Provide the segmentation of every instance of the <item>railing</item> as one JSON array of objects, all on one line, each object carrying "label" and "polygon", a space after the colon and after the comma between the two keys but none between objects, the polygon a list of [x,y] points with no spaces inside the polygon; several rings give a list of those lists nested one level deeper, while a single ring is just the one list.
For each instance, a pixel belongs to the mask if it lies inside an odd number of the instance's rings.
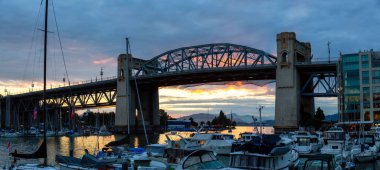
[{"label": "railing", "polygon": [[330,58],[330,60],[327,58],[313,58],[312,61],[308,62],[296,62],[296,64],[335,64],[337,63],[339,58],[335,57],[336,58]]},{"label": "railing", "polygon": [[[99,79],[95,78],[95,80],[92,79],[83,81],[73,82],[63,84],[55,85],[47,85],[47,90],[50,89],[52,89],[66,87],[77,85],[79,85],[91,83],[100,82],[115,79],[117,78],[117,76],[113,76],[111,77],[107,77]],[[33,88],[35,89],[30,89],[27,91],[26,91],[10,92],[9,91],[4,94],[3,97],[8,96],[22,94],[41,91],[44,89],[42,88]],[[2,95],[1,93],[0,95]]]}]

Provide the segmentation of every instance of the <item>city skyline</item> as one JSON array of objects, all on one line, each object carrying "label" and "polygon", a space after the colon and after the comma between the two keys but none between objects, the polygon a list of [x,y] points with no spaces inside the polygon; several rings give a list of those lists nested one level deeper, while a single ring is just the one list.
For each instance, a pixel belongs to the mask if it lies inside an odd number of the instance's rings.
[{"label": "city skyline", "polygon": [[[178,1],[80,1],[53,1],[69,74],[71,82],[100,79],[100,68],[104,67],[104,77],[111,77],[116,75],[116,64],[118,55],[125,52],[125,37],[129,37],[133,55],[138,58],[149,59],[166,51],[186,46],[220,42],[225,42],[244,45],[263,50],[276,56],[276,34],[285,31],[296,32],[298,40],[311,42],[312,50],[315,59],[327,59],[327,42],[331,41],[331,58],[336,59],[340,53],[351,53],[378,47],[379,43],[375,41],[380,36],[372,33],[380,27],[372,23],[380,20],[378,16],[374,14],[380,3],[376,1],[367,1],[363,2],[349,1],[353,5],[342,6],[340,1],[333,2],[303,1],[254,2],[250,1],[239,2],[231,1],[195,1],[186,4]],[[42,20],[36,20],[40,3],[36,0],[32,1],[23,0],[9,1],[2,0],[0,4],[0,9],[3,15],[0,20],[4,24],[0,29],[0,57],[4,60],[0,64],[0,94],[4,94],[6,88],[9,93],[30,90],[33,83],[36,89],[41,86],[41,67],[39,51],[40,44],[31,41],[40,39],[39,24]],[[193,113],[205,112],[205,109],[217,112],[224,109],[228,114],[231,109],[235,113],[253,113],[258,105],[265,105],[264,114],[274,114],[274,83],[261,87],[252,85],[236,83],[222,86],[208,85],[189,87],[169,87],[160,89],[160,107],[173,114],[185,114],[194,109]],[[53,17],[50,17],[50,56],[54,56],[49,62],[49,67],[54,69],[48,74],[49,84],[54,87],[62,83],[64,72],[57,39],[57,34]],[[332,114],[337,113],[337,98],[317,98],[315,108],[321,106],[325,113]]]}]

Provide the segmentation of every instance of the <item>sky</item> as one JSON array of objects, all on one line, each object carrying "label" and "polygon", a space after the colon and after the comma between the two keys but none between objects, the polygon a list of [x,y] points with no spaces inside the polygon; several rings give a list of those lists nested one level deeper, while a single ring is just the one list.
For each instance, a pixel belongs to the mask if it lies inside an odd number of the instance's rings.
[{"label": "sky", "polygon": [[[58,33],[60,37],[68,74],[71,82],[100,79],[100,69],[104,70],[104,77],[116,76],[117,56],[125,51],[125,37],[129,38],[133,56],[144,59],[150,59],[166,51],[181,47],[212,43],[233,43],[259,49],[276,55],[276,34],[282,32],[296,32],[298,40],[311,42],[314,59],[327,59],[327,42],[331,41],[331,58],[336,59],[340,53],[354,53],[360,50],[378,49],[380,36],[380,16],[378,12],[380,1],[374,0],[335,0],[331,1],[307,0],[270,0],[266,1],[252,0],[194,0],[190,1],[180,0],[67,0],[63,1],[53,1],[56,20],[50,3],[49,38],[48,83],[50,87],[62,85],[65,68],[59,44]],[[42,14],[39,14],[41,0],[0,0],[0,94],[7,92],[14,93],[31,90],[40,88],[42,77]],[[260,104],[265,106],[263,113],[269,118],[274,116],[275,82],[264,86],[246,85],[243,81],[221,85],[205,85],[185,88],[181,87],[160,87],[160,107],[175,117],[192,113],[207,112],[216,114],[222,109],[226,112],[233,112],[239,114],[257,114],[257,108]],[[316,98],[316,107],[320,107],[329,115],[337,112],[337,98]]]}]

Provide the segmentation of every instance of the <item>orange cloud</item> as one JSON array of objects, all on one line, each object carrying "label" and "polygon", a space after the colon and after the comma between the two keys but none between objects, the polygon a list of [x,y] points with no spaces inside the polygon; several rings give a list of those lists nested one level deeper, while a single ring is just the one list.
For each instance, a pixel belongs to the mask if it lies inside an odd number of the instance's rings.
[{"label": "orange cloud", "polygon": [[107,58],[97,60],[93,60],[92,63],[96,65],[112,64],[116,63],[115,62],[115,61],[113,57],[109,57]]}]

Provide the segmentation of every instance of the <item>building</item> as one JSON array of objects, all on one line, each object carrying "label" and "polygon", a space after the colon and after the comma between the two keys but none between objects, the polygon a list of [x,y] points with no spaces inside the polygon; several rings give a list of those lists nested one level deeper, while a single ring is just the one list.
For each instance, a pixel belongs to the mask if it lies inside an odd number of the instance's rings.
[{"label": "building", "polygon": [[186,131],[190,130],[191,122],[192,121],[186,120],[168,120],[167,123],[167,131]]},{"label": "building", "polygon": [[338,98],[339,122],[345,124],[352,124],[363,123],[365,124],[380,123],[380,52],[375,52],[372,50],[351,54],[342,54],[339,60],[337,69],[338,69],[337,81],[339,94]]}]

